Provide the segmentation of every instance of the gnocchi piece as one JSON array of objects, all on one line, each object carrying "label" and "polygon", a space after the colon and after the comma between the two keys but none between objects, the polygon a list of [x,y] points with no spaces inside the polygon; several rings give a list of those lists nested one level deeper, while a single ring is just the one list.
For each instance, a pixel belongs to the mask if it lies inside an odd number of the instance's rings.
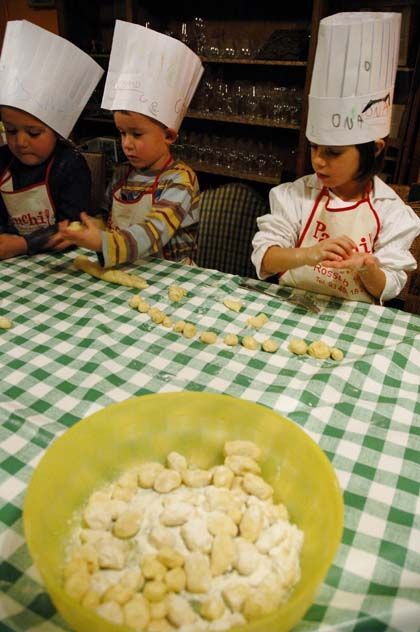
[{"label": "gnocchi piece", "polygon": [[65,582],[64,587],[65,592],[72,598],[80,602],[86,594],[91,588],[91,580],[90,575],[86,572],[81,572],[79,573],[75,573],[70,575]]},{"label": "gnocchi piece", "polygon": [[201,333],[200,338],[201,342],[205,343],[206,344],[215,344],[217,341],[217,334],[211,331],[205,331]]},{"label": "gnocchi piece", "polygon": [[274,353],[278,350],[279,346],[279,345],[275,340],[271,339],[266,339],[266,340],[262,342],[262,350],[268,353]]},{"label": "gnocchi piece", "polygon": [[227,441],[224,446],[224,452],[225,456],[239,456],[248,457],[256,461],[260,460],[261,456],[261,450],[254,442],[245,440],[233,440],[231,441]]},{"label": "gnocchi piece", "polygon": [[238,345],[239,341],[238,336],[234,334],[227,334],[224,339],[224,343],[228,346],[234,346]]},{"label": "gnocchi piece", "polygon": [[275,523],[264,530],[261,534],[256,543],[256,546],[259,551],[266,554],[270,552],[274,547],[278,545],[287,538],[288,534],[288,524],[284,521],[280,521]]},{"label": "gnocchi piece", "polygon": [[230,298],[226,298],[223,302],[224,306],[233,311],[238,313],[242,309],[243,305],[241,301],[239,300],[235,300]]},{"label": "gnocchi piece", "polygon": [[186,586],[187,590],[193,593],[205,593],[209,591],[211,580],[211,576],[209,560],[208,556],[198,552],[194,552],[186,557],[185,564]]},{"label": "gnocchi piece", "polygon": [[205,600],[202,604],[200,611],[200,615],[204,618],[210,621],[214,621],[222,617],[225,611],[225,607],[222,599],[216,596],[212,596]]},{"label": "gnocchi piece", "polygon": [[74,232],[77,232],[83,230],[84,227],[83,226],[80,221],[71,221],[67,227],[67,230]]},{"label": "gnocchi piece", "polygon": [[150,622],[150,607],[148,601],[140,594],[135,594],[123,607],[123,611],[124,623],[128,626],[132,627],[136,632],[142,632]]},{"label": "gnocchi piece", "polygon": [[194,324],[190,323],[186,323],[183,330],[182,334],[185,338],[189,339],[195,336],[197,332],[196,326]]},{"label": "gnocchi piece", "polygon": [[101,604],[96,608],[96,613],[103,618],[111,622],[111,623],[120,624],[124,623],[124,616],[122,607],[114,601],[109,601]]},{"label": "gnocchi piece", "polygon": [[78,563],[84,565],[87,572],[91,574],[97,571],[99,565],[97,552],[95,548],[92,544],[87,543],[81,545],[73,551],[71,560],[67,566],[67,573],[70,574],[69,569],[72,562],[77,566]]},{"label": "gnocchi piece", "polygon": [[214,486],[219,487],[223,487],[230,488],[234,479],[234,475],[231,469],[223,465],[221,466],[216,466],[213,471],[213,475],[212,482]]},{"label": "gnocchi piece", "polygon": [[250,336],[244,336],[242,339],[242,346],[247,349],[250,350],[256,350],[259,348],[259,344],[254,337]]},{"label": "gnocchi piece", "polygon": [[135,295],[131,297],[128,302],[129,306],[135,309],[138,309],[138,307],[142,299],[141,298],[139,295]]},{"label": "gnocchi piece", "polygon": [[150,615],[151,619],[163,619],[167,615],[168,609],[166,598],[159,602],[153,602],[149,604]]},{"label": "gnocchi piece", "polygon": [[263,313],[262,313],[257,316],[248,318],[246,322],[247,327],[253,328],[257,330],[261,329],[268,321],[268,317]]},{"label": "gnocchi piece", "polygon": [[128,502],[132,499],[135,494],[135,489],[131,487],[125,486],[121,486],[117,484],[114,489],[112,493],[112,499],[117,500]]},{"label": "gnocchi piece", "polygon": [[101,540],[96,544],[96,548],[98,556],[98,561],[100,568],[105,568],[119,570],[123,569],[126,561],[127,551],[126,543],[124,541],[113,538],[111,539]]},{"label": "gnocchi piece", "polygon": [[159,518],[161,523],[166,526],[179,526],[184,524],[189,518],[192,512],[193,508],[190,504],[182,502],[176,502],[165,508],[161,513]]},{"label": "gnocchi piece", "polygon": [[222,575],[227,571],[231,570],[232,566],[236,560],[237,554],[235,543],[232,537],[226,534],[219,534],[214,537],[212,546],[210,562],[211,566],[211,572],[213,576]]},{"label": "gnocchi piece", "polygon": [[164,527],[158,524],[152,530],[149,536],[149,540],[152,545],[158,549],[164,546],[168,546],[170,547],[175,545],[175,534],[171,530]]},{"label": "gnocchi piece", "polygon": [[112,601],[121,605],[127,603],[134,595],[134,591],[130,589],[130,588],[119,583],[117,583],[109,587],[105,592],[102,597],[102,603]]},{"label": "gnocchi piece", "polygon": [[248,585],[242,583],[234,582],[224,588],[222,592],[223,597],[226,603],[233,612],[238,612],[242,610],[243,603],[250,593],[250,589]]},{"label": "gnocchi piece", "polygon": [[164,319],[161,324],[166,328],[171,329],[173,324],[172,321],[172,320],[169,316],[165,316]]},{"label": "gnocchi piece", "polygon": [[153,322],[156,324],[161,324],[164,320],[166,316],[161,310],[155,307],[150,309],[148,313],[148,314]]},{"label": "gnocchi piece", "polygon": [[92,590],[88,590],[88,591],[84,596],[81,603],[83,607],[92,609],[96,609],[100,602],[101,597],[100,596],[96,591]]},{"label": "gnocchi piece", "polygon": [[175,470],[172,470],[164,468],[161,472],[158,473],[155,479],[153,487],[157,492],[164,493],[168,493],[173,490],[179,487],[182,481],[181,474]]},{"label": "gnocchi piece", "polygon": [[230,455],[225,458],[225,465],[232,470],[233,473],[238,476],[242,475],[247,472],[258,474],[261,472],[261,468],[255,460],[248,456],[234,455]]},{"label": "gnocchi piece", "polygon": [[236,536],[238,531],[237,525],[235,523],[229,516],[219,511],[209,513],[207,520],[207,525],[209,532],[213,535],[219,535],[223,534],[231,536]]},{"label": "gnocchi piece", "polygon": [[245,600],[242,611],[246,619],[250,621],[261,618],[276,608],[276,603],[273,596],[265,591],[258,590],[254,593],[251,593]]},{"label": "gnocchi piece", "polygon": [[172,624],[179,628],[185,625],[192,624],[197,620],[197,616],[186,598],[175,594],[171,594],[168,599],[168,613],[167,617]]},{"label": "gnocchi piece", "polygon": [[112,521],[112,514],[109,509],[109,506],[107,502],[98,502],[94,503],[89,503],[83,513],[83,518],[86,525],[92,529],[99,530],[107,530],[110,528]]},{"label": "gnocchi piece", "polygon": [[114,525],[113,530],[113,534],[117,537],[123,539],[129,538],[133,536],[137,533],[140,528],[141,521],[142,517],[142,513],[137,510],[128,510],[120,515],[117,519]]},{"label": "gnocchi piece", "polygon": [[297,355],[303,355],[307,353],[308,347],[307,343],[304,340],[296,338],[294,338],[289,342],[288,346],[288,350],[294,354]]},{"label": "gnocchi piece", "polygon": [[258,505],[252,505],[247,507],[242,517],[239,527],[241,537],[251,542],[255,542],[258,538],[263,527],[263,517],[261,509]]},{"label": "gnocchi piece", "polygon": [[270,498],[273,494],[273,488],[260,477],[254,474],[247,472],[244,477],[242,485],[244,490],[249,494],[256,496],[262,500],[266,500]]},{"label": "gnocchi piece", "polygon": [[187,295],[187,290],[184,288],[180,286],[173,285],[169,287],[168,292],[168,296],[170,301],[173,302],[177,302],[181,300]]},{"label": "gnocchi piece", "polygon": [[207,470],[197,469],[187,469],[182,471],[182,481],[186,486],[195,488],[198,487],[203,487],[209,485],[212,476],[211,472]]},{"label": "gnocchi piece", "polygon": [[120,585],[128,588],[134,593],[141,589],[144,584],[144,578],[139,568],[133,568],[126,571],[122,576],[119,581]]},{"label": "gnocchi piece", "polygon": [[145,598],[150,602],[160,602],[165,596],[167,592],[167,585],[162,581],[158,580],[154,580],[146,583],[143,589],[143,594]]},{"label": "gnocchi piece", "polygon": [[138,485],[138,469],[132,469],[125,472],[117,479],[117,484],[121,487],[136,490]]},{"label": "gnocchi piece", "polygon": [[167,570],[164,564],[160,561],[156,555],[151,554],[144,557],[141,566],[141,571],[143,575],[146,579],[162,579],[165,575]]},{"label": "gnocchi piece", "polygon": [[201,518],[193,518],[181,527],[181,535],[187,548],[191,551],[195,551],[210,552],[212,541],[212,537],[208,531],[205,519]]},{"label": "gnocchi piece", "polygon": [[148,463],[141,464],[137,470],[138,485],[143,488],[149,489],[153,487],[157,476],[164,470],[164,466],[160,463],[156,462],[146,462]]},{"label": "gnocchi piece", "polygon": [[181,321],[183,320],[176,322],[173,327],[173,331],[177,333],[183,333],[184,330],[186,325],[185,321]]},{"label": "gnocchi piece", "polygon": [[182,455],[176,452],[170,452],[167,457],[167,464],[168,468],[173,469],[179,472],[181,472],[186,469],[188,466],[186,458]]},{"label": "gnocchi piece", "polygon": [[321,340],[315,341],[309,345],[307,352],[310,356],[319,359],[325,359],[330,357],[331,349],[326,343]]},{"label": "gnocchi piece", "polygon": [[175,549],[171,547],[162,547],[157,554],[157,558],[166,568],[171,569],[183,566],[184,562],[184,556]]},{"label": "gnocchi piece", "polygon": [[344,357],[344,353],[339,349],[335,347],[332,347],[330,351],[330,355],[332,359],[338,362],[342,361]]},{"label": "gnocchi piece", "polygon": [[181,568],[173,568],[168,571],[165,576],[164,580],[167,586],[169,592],[180,592],[184,590],[186,585],[186,576],[185,571]]},{"label": "gnocchi piece", "polygon": [[140,300],[138,304],[137,309],[139,312],[140,313],[149,313],[150,309],[151,309],[150,305],[146,300],[142,299],[143,300]]},{"label": "gnocchi piece", "polygon": [[234,563],[234,568],[242,575],[249,575],[258,569],[262,559],[261,555],[254,544],[239,537],[236,543],[237,555],[236,559]]}]

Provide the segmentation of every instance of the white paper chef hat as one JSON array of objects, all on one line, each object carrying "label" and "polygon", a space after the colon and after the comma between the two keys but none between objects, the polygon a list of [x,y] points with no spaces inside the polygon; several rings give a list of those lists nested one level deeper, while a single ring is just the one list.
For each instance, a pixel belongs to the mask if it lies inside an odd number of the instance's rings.
[{"label": "white paper chef hat", "polygon": [[103,69],[88,55],[67,40],[29,22],[24,20],[8,21],[0,61],[0,104],[21,109],[42,121],[62,136],[67,138],[103,73]]},{"label": "white paper chef hat", "polygon": [[393,95],[398,59],[401,15],[397,13],[367,12],[344,12],[327,17],[320,22],[317,46],[310,92],[306,136],[312,142],[323,145],[350,145],[373,141],[388,135],[390,128]]},{"label": "white paper chef hat", "polygon": [[139,25],[116,20],[107,76],[101,107],[110,110],[127,110],[146,115],[177,131],[181,124],[204,70],[199,57],[180,41]]}]

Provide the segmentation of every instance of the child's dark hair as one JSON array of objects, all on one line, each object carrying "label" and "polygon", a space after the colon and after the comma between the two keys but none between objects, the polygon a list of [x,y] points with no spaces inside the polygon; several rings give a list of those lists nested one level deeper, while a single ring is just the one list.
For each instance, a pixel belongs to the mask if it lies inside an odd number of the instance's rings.
[{"label": "child's dark hair", "polygon": [[356,144],[355,147],[359,151],[360,161],[359,171],[356,177],[359,182],[367,182],[375,175],[381,172],[384,166],[387,141],[388,137],[382,139],[385,141],[385,145],[379,154],[375,155],[376,146],[375,141],[371,141],[364,143]]}]

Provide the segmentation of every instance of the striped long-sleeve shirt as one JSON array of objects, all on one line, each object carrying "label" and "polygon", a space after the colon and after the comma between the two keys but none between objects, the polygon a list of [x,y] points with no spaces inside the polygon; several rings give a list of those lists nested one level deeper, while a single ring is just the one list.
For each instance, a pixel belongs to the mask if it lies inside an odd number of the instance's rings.
[{"label": "striped long-sleeve shirt", "polygon": [[106,207],[110,209],[108,218],[107,229],[102,232],[102,255],[106,267],[148,257],[160,257],[178,261],[187,257],[193,259],[195,254],[199,214],[199,189],[196,175],[192,169],[181,161],[174,161],[160,173],[154,195],[154,201],[142,222],[130,225],[126,228],[119,228],[113,223],[112,212],[112,194],[119,182],[125,181],[119,193],[120,198],[125,201],[133,201],[152,187],[156,177],[156,172],[138,170],[131,168],[129,164],[120,165],[115,171],[112,182],[107,192]]}]

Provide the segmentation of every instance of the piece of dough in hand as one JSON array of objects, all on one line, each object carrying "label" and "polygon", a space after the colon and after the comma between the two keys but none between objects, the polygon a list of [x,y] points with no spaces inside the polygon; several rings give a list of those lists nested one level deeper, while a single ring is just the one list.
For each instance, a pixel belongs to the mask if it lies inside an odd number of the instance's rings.
[{"label": "piece of dough in hand", "polygon": [[76,232],[83,230],[84,227],[80,221],[73,221],[68,225],[67,230],[71,231]]}]

